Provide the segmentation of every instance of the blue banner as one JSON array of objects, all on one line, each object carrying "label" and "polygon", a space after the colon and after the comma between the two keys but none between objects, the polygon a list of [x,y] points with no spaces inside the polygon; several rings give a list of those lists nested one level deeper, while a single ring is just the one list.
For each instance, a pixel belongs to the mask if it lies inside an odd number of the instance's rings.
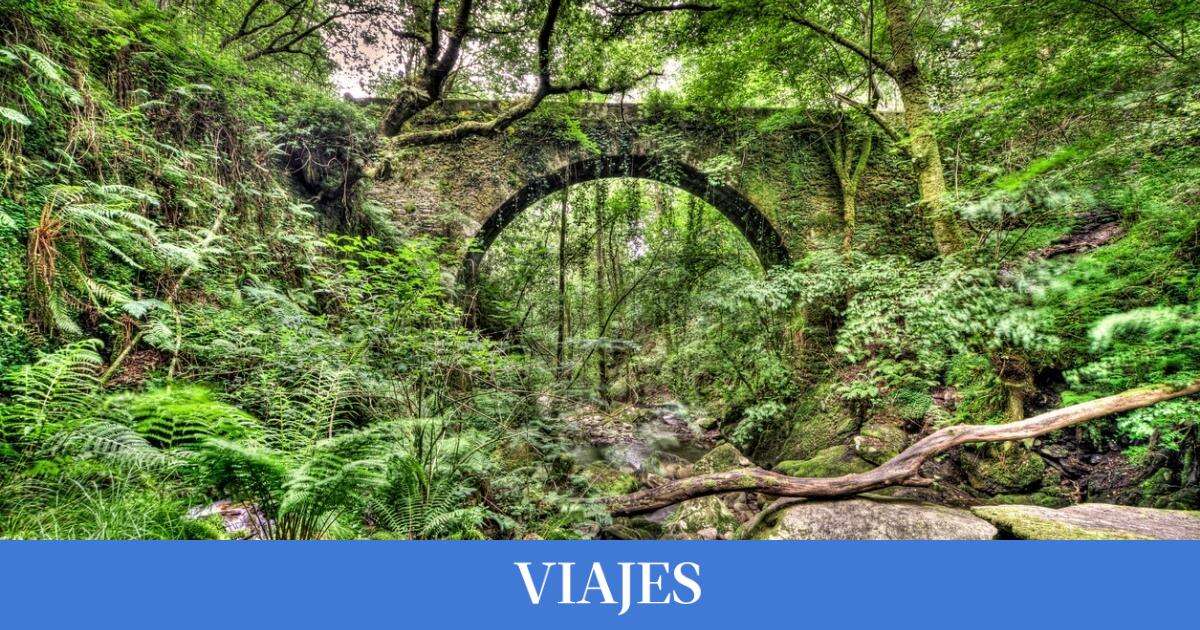
[{"label": "blue banner", "polygon": [[409,543],[379,542],[247,543],[191,542],[0,542],[0,628],[395,628],[416,627],[578,628],[611,626],[681,628],[920,627],[924,628],[1155,627],[1165,623],[1194,628],[1195,568],[1200,557],[1197,543],[1007,542],[813,542],[809,543],[567,542]]}]

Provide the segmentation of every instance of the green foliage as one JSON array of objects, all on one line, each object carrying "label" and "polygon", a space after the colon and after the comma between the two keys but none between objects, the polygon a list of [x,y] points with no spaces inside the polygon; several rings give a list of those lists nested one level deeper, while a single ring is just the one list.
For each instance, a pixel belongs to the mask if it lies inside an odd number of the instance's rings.
[{"label": "green foliage", "polygon": [[234,439],[252,436],[257,426],[255,420],[240,409],[216,400],[210,390],[197,386],[169,386],[139,394],[114,396],[109,404],[122,408],[128,413],[134,429],[156,447],[167,449],[193,446],[207,439],[216,438]]},{"label": "green foliage", "polygon": [[[671,58],[682,62],[671,78],[640,99],[645,141],[665,155],[693,157],[712,180],[731,183],[768,209],[799,261],[763,275],[744,239],[718,211],[665,185],[625,180],[572,186],[563,243],[554,243],[562,196],[530,209],[508,229],[485,260],[484,315],[501,314],[487,339],[464,326],[454,287],[458,243],[400,235],[389,207],[369,200],[368,165],[377,148],[373,112],[330,94],[331,46],[350,41],[342,23],[301,44],[302,55],[250,57],[267,34],[224,41],[251,3],[239,0],[193,3],[61,0],[0,0],[0,456],[0,537],[225,538],[221,524],[185,516],[213,500],[230,500],[250,514],[255,536],[271,538],[387,538],[588,537],[609,520],[600,507],[576,499],[595,490],[577,468],[560,407],[634,405],[676,397],[698,410],[749,456],[765,461],[792,447],[806,456],[837,451],[867,421],[918,427],[1006,420],[1014,382],[1000,367],[1011,357],[1028,364],[1038,403],[1058,395],[1057,375],[1065,374],[1064,405],[1149,384],[1189,382],[1200,375],[1200,212],[1200,96],[1190,44],[1198,28],[1186,2],[1129,0],[1110,12],[1067,0],[1021,5],[990,0],[930,5],[914,16],[914,42],[953,207],[970,242],[966,252],[932,259],[906,170],[905,120],[883,113],[902,138],[872,153],[862,188],[855,252],[841,252],[836,183],[810,149],[833,133],[881,127],[844,99],[897,101],[896,83],[882,71],[867,77],[860,58],[789,18],[802,13],[887,59],[895,52],[886,11],[824,1],[803,4],[722,0],[714,11],[653,13],[634,20],[573,5],[564,11],[550,60],[556,85],[618,83]],[[1122,446],[1137,463],[1171,467],[1170,477],[1195,480],[1198,404],[1190,397],[1135,411],[1094,429],[1092,447]],[[528,76],[528,52],[515,31],[478,37],[450,90],[457,95],[511,94]],[[591,96],[549,100],[520,126],[553,150],[599,151],[612,127],[585,124],[578,108]],[[678,124],[713,128],[714,146],[687,146],[669,130]],[[756,160],[788,176],[778,187],[754,179]],[[522,5],[511,17],[521,30],[534,28],[539,7]],[[1091,243],[1097,222],[1122,239]],[[745,106],[775,107],[770,116],[742,116]],[[1060,256],[1062,242],[1086,244]]]},{"label": "green foliage", "polygon": [[[1064,394],[1064,402],[1076,402],[1152,383],[1185,385],[1200,377],[1200,313],[1194,304],[1171,308],[1147,308],[1112,315],[1098,322],[1091,332],[1094,360],[1068,373],[1067,378],[1072,389]],[[1131,453],[1136,460],[1145,454],[1143,443],[1151,440],[1155,447],[1168,451],[1178,451],[1185,440],[1194,438],[1200,411],[1200,402],[1190,399],[1180,399],[1125,413],[1117,420],[1116,427],[1120,434],[1137,445]]]}]

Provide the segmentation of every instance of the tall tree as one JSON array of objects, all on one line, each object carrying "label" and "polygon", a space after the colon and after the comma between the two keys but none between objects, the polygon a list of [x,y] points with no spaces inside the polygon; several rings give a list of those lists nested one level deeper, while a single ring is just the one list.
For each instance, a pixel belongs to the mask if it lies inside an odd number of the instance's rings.
[{"label": "tall tree", "polygon": [[[932,229],[939,251],[945,255],[962,249],[962,239],[957,220],[947,202],[944,170],[930,108],[930,96],[924,75],[918,63],[918,43],[915,34],[915,17],[910,0],[882,0],[885,17],[886,32],[891,51],[891,60],[886,59],[873,48],[875,33],[870,32],[866,46],[841,34],[833,27],[820,23],[803,11],[783,10],[784,18],[855,54],[890,78],[895,83],[902,106],[907,135],[905,142],[918,182],[921,207]],[[872,119],[890,134],[895,134],[880,116],[872,115]],[[875,109],[866,104],[855,103],[858,107],[869,114]]]},{"label": "tall tree", "polygon": [[557,288],[557,327],[555,357],[555,365],[557,378],[562,379],[564,372],[564,350],[567,327],[567,296],[566,292],[568,211],[570,200],[569,187],[563,189],[560,201],[558,217]]}]

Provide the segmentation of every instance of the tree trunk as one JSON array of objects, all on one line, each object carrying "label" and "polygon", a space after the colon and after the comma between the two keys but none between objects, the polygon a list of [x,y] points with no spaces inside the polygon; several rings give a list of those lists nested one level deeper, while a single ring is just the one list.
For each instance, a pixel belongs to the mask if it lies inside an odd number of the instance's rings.
[{"label": "tree trunk", "polygon": [[854,190],[843,190],[842,197],[843,234],[842,249],[843,254],[848,255],[852,252],[853,239],[856,227],[856,202]]},{"label": "tree trunk", "polygon": [[1032,438],[1097,418],[1144,407],[1160,402],[1200,392],[1200,379],[1184,387],[1159,386],[1137,389],[1048,412],[1022,421],[996,425],[957,425],[941,429],[920,440],[893,458],[871,471],[829,478],[800,478],[752,467],[685,478],[627,495],[600,499],[613,515],[630,515],[650,512],[688,499],[730,492],[756,492],[785,497],[831,498],[857,494],[914,481],[926,460],[965,443],[1013,441]]},{"label": "tree trunk", "polygon": [[[595,282],[596,336],[596,344],[605,333],[606,305],[605,295],[607,291],[605,273],[606,260],[603,247],[604,237],[604,217],[607,199],[607,186],[602,183],[596,185],[596,190],[594,200],[594,215],[596,226],[594,241]],[[607,366],[607,352],[602,348],[597,348],[596,354],[597,360],[597,389],[599,397],[602,401],[607,400],[609,387],[609,378]]]},{"label": "tree trunk", "polygon": [[945,200],[946,188],[940,152],[930,119],[928,90],[917,64],[912,22],[912,9],[910,0],[883,0],[887,21],[887,31],[893,52],[893,70],[904,108],[904,117],[908,131],[909,151],[917,175],[922,211],[931,227],[939,252],[944,255],[962,249],[962,240],[957,221]]},{"label": "tree trunk", "polygon": [[383,135],[388,137],[397,136],[407,122],[421,112],[428,108],[436,102],[426,81],[423,80],[405,85],[389,105],[381,121],[381,130]]},{"label": "tree trunk", "polygon": [[557,379],[562,380],[564,372],[564,348],[566,332],[566,285],[565,281],[566,271],[567,214],[569,202],[569,187],[563,189],[559,215],[558,238],[558,324],[556,340],[555,365]]},{"label": "tree trunk", "polygon": [[1020,355],[1001,352],[996,352],[991,355],[991,362],[1005,392],[1006,400],[1005,416],[1010,421],[1022,420],[1025,416],[1025,400],[1035,389],[1033,381],[1033,370],[1026,358]]}]

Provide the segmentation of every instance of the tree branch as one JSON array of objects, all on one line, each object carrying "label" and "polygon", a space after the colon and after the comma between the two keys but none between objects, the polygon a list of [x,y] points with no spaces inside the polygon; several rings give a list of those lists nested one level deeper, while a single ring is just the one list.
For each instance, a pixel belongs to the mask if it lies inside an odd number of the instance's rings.
[{"label": "tree branch", "polygon": [[[282,53],[298,53],[303,52],[292,48],[294,46],[335,20],[340,18],[374,13],[372,10],[350,10],[332,14],[302,30],[292,30],[276,36],[266,47],[249,53],[242,58],[247,62],[268,55]],[[282,43],[285,39],[286,43]]]},{"label": "tree branch", "polygon": [[1010,441],[1032,438],[1094,419],[1148,406],[1164,401],[1200,392],[1200,379],[1182,387],[1158,386],[1133,390],[1044,413],[1025,420],[997,425],[957,425],[941,429],[920,440],[895,457],[871,471],[829,478],[801,478],[753,467],[685,478],[623,496],[600,499],[613,515],[632,515],[648,512],[690,499],[730,492],[758,492],[783,497],[841,497],[901,484],[919,475],[920,466],[930,458],[966,443]]},{"label": "tree branch", "polygon": [[845,95],[835,92],[833,97],[849,106],[862,112],[866,115],[881,128],[884,133],[893,141],[897,142],[901,140],[902,136],[892,128],[877,110],[869,105],[857,101]]},{"label": "tree branch", "polygon": [[891,65],[874,54],[864,49],[857,44],[832,30],[814,22],[802,15],[797,16],[787,15],[785,19],[796,24],[803,26],[827,38],[857,55],[864,60],[873,65],[886,74],[895,79],[897,75],[897,71]]},{"label": "tree branch", "polygon": [[[619,93],[627,90],[639,81],[660,73],[649,71],[629,81],[605,86],[586,80],[581,80],[559,85],[554,84],[551,77],[552,39],[562,5],[562,0],[550,0],[545,17],[538,31],[536,59],[537,85],[533,93],[508,107],[490,121],[470,121],[445,129],[415,131],[397,136],[395,143],[400,146],[427,146],[457,141],[474,136],[490,135],[505,129],[534,111],[547,96],[583,91],[605,94]],[[457,45],[452,37],[446,53]],[[462,28],[462,35],[466,33],[465,21]]]},{"label": "tree branch", "polygon": [[1153,47],[1157,48],[1175,60],[1186,63],[1186,60],[1181,55],[1170,48],[1164,43],[1123,16],[1113,8],[1097,0],[1078,0],[1081,2],[1101,10],[1107,13],[1123,25],[1130,30],[1146,39]]},{"label": "tree branch", "polygon": [[610,9],[606,7],[600,7],[607,13],[615,17],[624,18],[638,17],[650,14],[683,11],[706,12],[719,10],[718,6],[687,2],[674,3],[663,5],[650,4],[629,0],[622,0],[618,3],[625,9]]}]

